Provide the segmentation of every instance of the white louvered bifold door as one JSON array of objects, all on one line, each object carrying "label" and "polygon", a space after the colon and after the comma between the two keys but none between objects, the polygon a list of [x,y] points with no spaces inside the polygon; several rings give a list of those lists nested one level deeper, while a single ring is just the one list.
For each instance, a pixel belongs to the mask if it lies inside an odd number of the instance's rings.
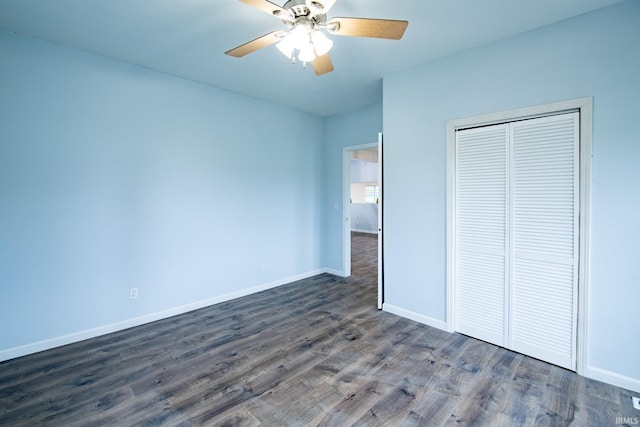
[{"label": "white louvered bifold door", "polygon": [[576,365],[577,288],[579,207],[579,113],[568,113],[559,115],[456,131],[454,225],[454,325],[456,331],[574,370]]},{"label": "white louvered bifold door", "polygon": [[507,224],[505,220],[507,211],[507,168],[508,164],[507,147],[508,128],[505,124],[456,132],[456,216],[455,305],[455,327],[457,331],[501,346],[505,346],[505,288],[506,270],[505,265]]},{"label": "white louvered bifold door", "polygon": [[576,306],[579,192],[579,117],[578,112],[512,123],[510,136],[512,157],[511,197],[512,201],[511,225],[512,244],[510,336],[512,349],[575,371]]}]

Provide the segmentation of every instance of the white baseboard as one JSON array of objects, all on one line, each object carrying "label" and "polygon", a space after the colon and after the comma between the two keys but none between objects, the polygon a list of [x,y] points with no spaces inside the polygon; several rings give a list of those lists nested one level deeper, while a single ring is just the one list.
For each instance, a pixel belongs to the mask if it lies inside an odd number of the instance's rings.
[{"label": "white baseboard", "polygon": [[327,268],[323,270],[325,273],[340,277],[347,277],[344,272],[339,270],[328,268]]},{"label": "white baseboard", "polygon": [[115,332],[185,313],[263,291],[328,272],[325,268],[297,275],[234,292],[184,305],[126,320],[70,334],[0,351],[0,362],[35,353],[61,346]]},{"label": "white baseboard", "polygon": [[353,229],[352,227],[351,232],[363,233],[368,234],[378,234],[378,231],[376,230],[371,230]]},{"label": "white baseboard", "polygon": [[440,320],[436,319],[408,310],[389,304],[385,303],[383,305],[383,311],[385,311],[414,321],[442,330],[447,331],[447,326],[445,321]]},{"label": "white baseboard", "polygon": [[588,366],[586,371],[585,376],[592,379],[600,381],[620,387],[636,392],[640,393],[640,379],[633,378],[622,375],[606,370],[598,368],[592,366]]}]

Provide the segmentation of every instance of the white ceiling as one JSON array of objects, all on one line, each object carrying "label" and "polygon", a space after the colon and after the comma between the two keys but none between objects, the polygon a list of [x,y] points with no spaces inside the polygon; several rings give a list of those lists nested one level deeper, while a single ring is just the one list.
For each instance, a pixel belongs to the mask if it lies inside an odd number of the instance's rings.
[{"label": "white ceiling", "polygon": [[[382,97],[382,77],[445,56],[617,3],[621,0],[338,0],[328,16],[404,19],[411,23],[401,41],[331,36],[335,43],[330,54],[336,71],[317,78],[310,67],[304,71],[301,64],[292,65],[273,45],[239,59],[224,55],[225,51],[271,31],[285,28],[281,21],[236,0],[0,0],[0,27],[16,32],[135,64],[322,116],[329,116],[380,101]],[[282,6],[285,0],[274,0]]]}]

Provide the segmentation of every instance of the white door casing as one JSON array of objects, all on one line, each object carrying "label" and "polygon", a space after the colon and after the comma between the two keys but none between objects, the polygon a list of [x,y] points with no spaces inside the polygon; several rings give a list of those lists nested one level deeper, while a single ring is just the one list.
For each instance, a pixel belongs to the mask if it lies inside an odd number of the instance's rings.
[{"label": "white door casing", "polygon": [[377,308],[381,310],[383,309],[384,297],[384,290],[383,283],[384,279],[383,274],[383,214],[383,181],[384,183],[383,174],[383,137],[382,133],[378,133],[378,184],[379,188],[378,209],[378,261],[377,265],[378,269],[378,299]]}]

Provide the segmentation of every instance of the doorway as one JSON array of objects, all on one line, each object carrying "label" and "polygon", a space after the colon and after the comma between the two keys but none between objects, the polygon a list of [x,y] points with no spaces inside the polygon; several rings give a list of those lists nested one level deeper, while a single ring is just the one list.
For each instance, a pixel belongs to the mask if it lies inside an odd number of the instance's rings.
[{"label": "doorway", "polygon": [[[377,242],[377,293],[378,298],[377,307],[381,310],[384,300],[383,275],[383,229],[382,225],[383,201],[382,193],[383,189],[382,170],[382,134],[379,134],[378,142],[346,147],[343,150],[343,271],[345,276],[350,276],[352,272],[352,231],[364,237],[375,234]],[[361,239],[359,243],[367,242]],[[352,186],[355,191],[352,195]]]}]

